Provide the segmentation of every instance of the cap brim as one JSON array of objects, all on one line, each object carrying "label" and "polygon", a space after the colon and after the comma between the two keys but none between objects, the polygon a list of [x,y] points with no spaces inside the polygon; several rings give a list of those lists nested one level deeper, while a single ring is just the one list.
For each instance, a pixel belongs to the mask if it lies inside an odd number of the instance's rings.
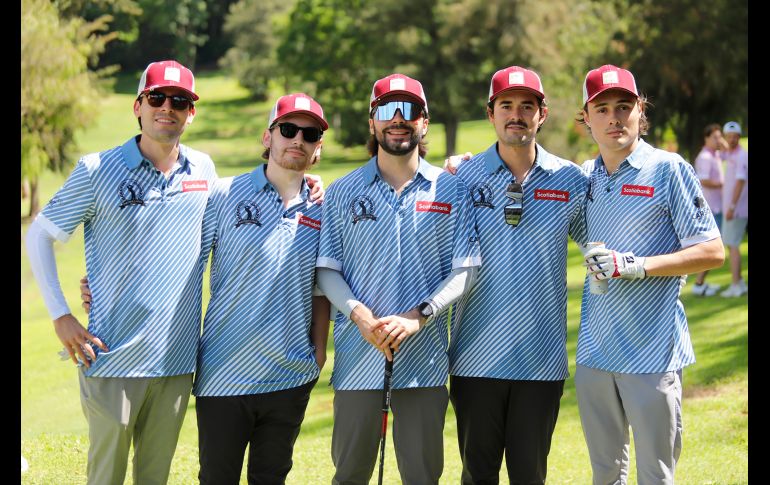
[{"label": "cap brim", "polygon": [[529,92],[537,97],[538,99],[543,100],[545,97],[545,95],[534,89],[524,86],[513,86],[515,87],[510,87],[502,90],[497,93],[491,98],[490,98],[489,102],[493,102],[499,96],[504,93],[517,90],[525,91]]},{"label": "cap brim", "polygon": [[403,95],[408,97],[413,100],[419,104],[424,108],[426,107],[426,103],[423,99],[408,91],[395,90],[387,93],[377,98],[371,102],[370,107],[374,107],[376,105],[381,101],[386,98],[397,95]]},{"label": "cap brim", "polygon": [[317,121],[321,126],[322,130],[324,131],[328,130],[329,126],[327,122],[316,114],[310,111],[304,110],[296,110],[285,114],[275,119],[271,124],[271,126],[275,126],[278,122],[278,121],[287,116],[294,115],[305,115],[310,117]]},{"label": "cap brim", "polygon": [[584,105],[593,100],[598,96],[603,93],[612,90],[618,90],[626,92],[636,98],[640,96],[629,89],[619,86],[610,86],[602,89],[595,93],[587,99],[585,100]]},{"label": "cap brim", "polygon": [[179,89],[184,92],[189,96],[190,96],[193,101],[199,100],[199,96],[191,91],[187,89],[180,86],[172,85],[154,85],[145,88],[142,92],[143,93],[160,88],[170,87],[171,88],[175,88]]}]

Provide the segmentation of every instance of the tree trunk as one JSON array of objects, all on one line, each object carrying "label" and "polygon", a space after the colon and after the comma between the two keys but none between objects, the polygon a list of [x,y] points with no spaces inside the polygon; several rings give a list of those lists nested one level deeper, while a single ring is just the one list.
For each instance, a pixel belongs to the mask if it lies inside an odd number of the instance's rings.
[{"label": "tree trunk", "polygon": [[445,123],[446,151],[446,157],[456,154],[456,143],[458,124],[459,126],[458,120],[454,117],[446,120]]},{"label": "tree trunk", "polygon": [[38,179],[34,178],[29,181],[30,190],[29,191],[30,202],[29,219],[32,221],[39,211]]}]

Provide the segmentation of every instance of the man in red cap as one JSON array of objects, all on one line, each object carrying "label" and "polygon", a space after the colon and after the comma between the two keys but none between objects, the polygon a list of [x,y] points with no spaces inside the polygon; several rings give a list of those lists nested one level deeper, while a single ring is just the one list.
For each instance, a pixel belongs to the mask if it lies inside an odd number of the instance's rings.
[{"label": "man in red cap", "polygon": [[[638,484],[673,484],[675,467],[682,448],[682,369],[696,362],[680,296],[680,276],[719,267],[724,261],[724,250],[720,234],[693,167],[679,155],[649,146],[641,137],[647,131],[646,100],[639,93],[631,71],[606,64],[587,73],[583,87],[583,105],[579,118],[589,129],[598,146],[600,157],[584,162],[583,167],[591,182],[585,210],[588,240],[604,243],[584,254],[589,276],[584,287],[576,362],[575,385],[582,426],[591,461],[594,484],[625,483],[629,474],[629,424],[634,434]],[[609,282],[605,294],[589,293],[589,278]]]},{"label": "man in red cap", "polygon": [[457,417],[458,441],[463,467],[461,484],[497,483],[504,455],[509,483],[544,484],[547,476],[547,460],[558,415],[565,379],[569,376],[566,344],[567,294],[565,281],[569,237],[581,244],[586,242],[582,211],[588,186],[587,179],[578,166],[548,152],[536,142],[536,136],[548,117],[545,93],[539,75],[533,71],[516,65],[498,70],[492,77],[487,101],[487,114],[498,139],[485,151],[460,165],[455,171],[470,189],[484,264],[477,283],[470,292],[459,323],[452,330],[450,350],[450,397]]},{"label": "man in red cap", "polygon": [[[180,143],[180,138],[194,118],[197,96],[193,72],[174,60],[150,63],[142,75],[133,109],[142,132],[119,147],[83,156],[65,183],[31,225],[26,239],[31,264],[58,336],[71,360],[78,365],[81,404],[89,426],[88,484],[123,483],[132,441],[134,483],[166,483],[187,406],[195,367],[201,315],[201,274],[197,270],[201,241],[201,224],[211,184],[217,178],[211,158]],[[94,301],[86,330],[71,312],[60,289],[53,247],[54,240],[65,242],[80,224],[84,225],[86,263]]]},{"label": "man in red cap", "polygon": [[325,362],[330,310],[326,297],[314,296],[315,266],[322,220],[322,208],[311,201],[309,188],[304,179],[305,171],[319,158],[324,130],[329,129],[321,106],[311,97],[300,92],[279,97],[270,113],[267,128],[261,137],[267,162],[244,174],[217,180],[212,187],[203,222],[201,272],[211,250],[212,296],[207,308],[200,344],[193,393],[196,397],[201,484],[239,484],[245,449],[249,448],[247,474],[249,483],[283,483],[292,466],[292,454],[312,389]]},{"label": "man in red cap", "polygon": [[[443,471],[443,429],[448,399],[446,384],[448,365],[447,353],[448,307],[469,287],[480,260],[467,189],[461,180],[433,167],[422,156],[426,153],[423,139],[428,130],[428,104],[420,81],[396,73],[375,82],[370,99],[369,127],[372,138],[368,146],[372,157],[367,164],[332,183],[327,193],[317,266],[319,287],[338,310],[334,326],[335,357],[332,384],[335,389],[332,458],[336,469],[332,484],[367,484],[372,474],[381,435],[385,358],[392,361],[393,440],[402,484],[437,484]],[[455,319],[462,309],[455,307],[450,318]]]}]

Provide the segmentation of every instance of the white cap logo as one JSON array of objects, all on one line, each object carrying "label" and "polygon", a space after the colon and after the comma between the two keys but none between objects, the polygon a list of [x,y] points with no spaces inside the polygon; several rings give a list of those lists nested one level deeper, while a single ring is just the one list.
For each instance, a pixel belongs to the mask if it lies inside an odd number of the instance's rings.
[{"label": "white cap logo", "polygon": [[605,84],[617,84],[619,83],[618,72],[616,71],[607,71],[603,73],[602,74],[602,83]]},{"label": "white cap logo", "polygon": [[524,73],[519,71],[509,72],[509,77],[508,84],[511,85],[523,85],[524,83]]},{"label": "white cap logo", "polygon": [[295,97],[294,107],[295,109],[311,111],[310,104],[310,100],[307,98],[301,97],[297,97],[296,99]]},{"label": "white cap logo", "polygon": [[405,80],[400,78],[390,79],[390,91],[399,90],[405,90]]},{"label": "white cap logo", "polygon": [[181,74],[179,69],[174,67],[166,67],[164,73],[164,80],[168,80],[178,82],[180,81]]}]

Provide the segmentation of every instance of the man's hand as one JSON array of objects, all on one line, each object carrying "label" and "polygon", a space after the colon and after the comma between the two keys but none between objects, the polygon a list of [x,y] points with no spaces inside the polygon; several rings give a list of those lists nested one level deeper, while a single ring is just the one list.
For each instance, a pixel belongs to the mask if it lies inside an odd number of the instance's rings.
[{"label": "man's hand", "polygon": [[87,313],[90,313],[91,299],[91,294],[89,285],[87,275],[80,279],[81,300],[83,301],[81,305]]},{"label": "man's hand", "polygon": [[359,331],[364,339],[385,354],[388,360],[392,360],[392,351],[388,348],[381,348],[379,345],[379,337],[382,332],[383,323],[376,318],[368,307],[361,303],[356,306],[351,313],[350,318],[358,327]]},{"label": "man's hand", "polygon": [[91,361],[96,361],[96,356],[90,344],[94,344],[107,353],[109,350],[105,344],[98,338],[89,333],[78,321],[72,314],[66,314],[53,321],[56,333],[58,337],[64,346],[64,348],[69,354],[72,361],[77,365],[79,357],[86,367],[90,367]]},{"label": "man's hand", "polygon": [[420,316],[417,310],[414,309],[409,312],[397,315],[391,315],[379,319],[379,322],[383,324],[382,331],[378,336],[378,346],[383,352],[387,349],[392,349],[393,352],[397,352],[401,344],[407,337],[416,333],[420,330],[421,326],[420,321]]},{"label": "man's hand", "polygon": [[589,275],[594,277],[599,280],[603,280],[611,278],[620,278],[628,280],[645,278],[646,274],[644,267],[645,258],[636,256],[631,252],[622,253],[602,247],[598,247],[592,249],[585,254],[585,264]]},{"label": "man's hand", "polygon": [[734,217],[735,208],[733,207],[728,207],[726,211],[725,212],[725,220],[732,220]]},{"label": "man's hand", "polygon": [[310,200],[315,202],[317,205],[321,205],[323,201],[325,195],[325,191],[323,187],[323,182],[320,176],[306,173],[304,177],[307,184],[310,189]]},{"label": "man's hand", "polygon": [[469,160],[474,155],[470,152],[466,152],[465,154],[461,155],[455,155],[451,156],[444,161],[444,170],[455,176],[457,169],[462,162]]}]

